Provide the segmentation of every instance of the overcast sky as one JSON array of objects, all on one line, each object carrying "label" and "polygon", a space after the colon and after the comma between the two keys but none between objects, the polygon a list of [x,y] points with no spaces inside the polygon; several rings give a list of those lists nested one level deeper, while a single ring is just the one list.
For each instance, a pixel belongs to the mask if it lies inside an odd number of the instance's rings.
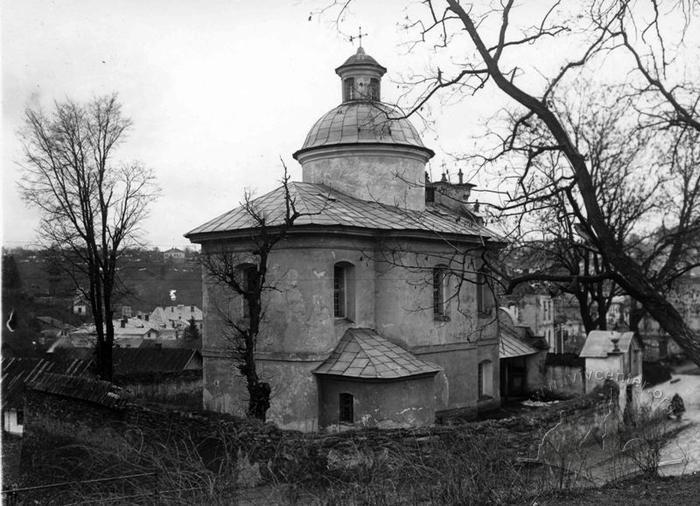
[{"label": "overcast sky", "polygon": [[[406,53],[407,34],[399,26],[406,1],[356,1],[337,32],[332,15],[308,17],[311,11],[329,1],[311,3],[298,1],[172,0],[6,0],[2,10],[3,243],[10,247],[32,243],[38,221],[36,211],[27,209],[18,196],[16,182],[20,175],[21,147],[16,137],[26,106],[50,108],[54,101],[68,97],[83,102],[94,96],[118,92],[124,113],[133,120],[133,127],[118,154],[123,160],[138,160],[154,170],[163,193],[159,200],[153,203],[143,238],[149,245],[164,248],[187,245],[184,233],[209,219],[238,205],[246,187],[261,195],[279,185],[282,157],[296,180],[301,179],[301,168],[290,155],[300,148],[309,129],[317,119],[340,102],[340,82],[334,71],[356,48],[344,36],[362,24],[364,49],[389,69],[382,91],[384,100],[395,102],[401,91],[390,82],[436,65],[425,46]],[[439,176],[446,152],[470,150],[469,135],[482,125],[495,106],[488,94],[460,97],[459,107],[433,109],[434,124],[426,130],[416,118],[425,144],[436,151],[432,173]],[[550,54],[536,59],[545,63]]]},{"label": "overcast sky", "polygon": [[[18,197],[16,182],[20,174],[21,148],[16,136],[26,105],[50,107],[54,101],[69,97],[81,101],[116,90],[133,127],[119,157],[138,160],[155,170],[163,196],[152,205],[144,240],[162,248],[187,244],[182,234],[209,219],[239,204],[245,187],[261,194],[277,186],[281,172],[280,156],[286,161],[295,179],[301,179],[300,167],[291,157],[316,119],[340,102],[340,83],[333,70],[356,50],[326,17],[307,20],[314,4],[287,1],[263,2],[237,1],[109,0],[10,0],[3,2],[2,23],[3,131],[3,243],[11,247],[32,242],[38,221],[36,212],[27,208]],[[369,1],[349,14],[343,26],[353,30],[362,23],[366,50],[391,70],[389,77],[411,65],[397,57],[400,32],[395,25],[401,14],[400,2],[377,9]]]}]

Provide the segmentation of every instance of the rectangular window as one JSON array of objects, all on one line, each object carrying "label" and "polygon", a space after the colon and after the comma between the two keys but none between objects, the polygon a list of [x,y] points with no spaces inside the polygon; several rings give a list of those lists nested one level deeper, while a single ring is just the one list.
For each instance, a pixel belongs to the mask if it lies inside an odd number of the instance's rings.
[{"label": "rectangular window", "polygon": [[492,363],[488,360],[484,360],[478,364],[478,395],[479,399],[488,398],[493,396],[493,376]]},{"label": "rectangular window", "polygon": [[20,410],[17,410],[17,425],[24,425],[24,413],[22,409],[18,409]]},{"label": "rectangular window", "polygon": [[476,293],[477,311],[481,314],[488,314],[493,306],[491,295],[491,292],[484,272],[478,272],[476,280]]},{"label": "rectangular window", "polygon": [[443,267],[437,267],[433,269],[433,301],[434,317],[445,317],[446,313],[445,293],[446,289],[446,269]]},{"label": "rectangular window", "polygon": [[354,399],[352,394],[346,393],[339,393],[339,423],[354,423]]},{"label": "rectangular window", "polygon": [[345,295],[346,288],[345,269],[340,265],[334,265],[334,279],[333,277],[334,284],[334,317],[342,318],[346,316],[346,299]]}]

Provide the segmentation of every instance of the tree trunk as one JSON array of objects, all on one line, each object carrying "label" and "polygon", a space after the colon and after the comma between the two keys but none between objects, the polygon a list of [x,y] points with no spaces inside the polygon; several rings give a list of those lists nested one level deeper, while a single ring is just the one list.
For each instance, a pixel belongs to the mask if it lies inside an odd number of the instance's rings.
[{"label": "tree trunk", "polygon": [[525,92],[500,70],[498,64],[482,39],[470,15],[457,0],[447,0],[450,9],[458,15],[495,83],[504,93],[533,113],[544,123],[556,141],[559,149],[567,158],[573,170],[586,212],[585,221],[595,232],[597,246],[605,261],[612,266],[620,278],[619,283],[628,294],[640,302],[648,313],[669,333],[692,361],[700,365],[700,340],[684,321],[678,312],[649,281],[639,265],[623,251],[623,246],[617,242],[605,219],[597,200],[593,179],[588,169],[585,156],[578,150],[559,119],[546,103]]}]

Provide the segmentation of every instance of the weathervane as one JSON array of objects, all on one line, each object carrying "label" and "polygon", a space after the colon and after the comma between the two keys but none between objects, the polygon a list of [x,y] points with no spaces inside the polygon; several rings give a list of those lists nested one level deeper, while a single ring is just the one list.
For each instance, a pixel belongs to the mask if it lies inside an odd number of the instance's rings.
[{"label": "weathervane", "polygon": [[356,39],[359,39],[359,47],[362,47],[362,37],[364,36],[368,36],[368,34],[366,33],[362,34],[361,26],[359,26],[358,29],[358,35],[356,36],[351,36],[350,35],[349,40],[352,44]]}]

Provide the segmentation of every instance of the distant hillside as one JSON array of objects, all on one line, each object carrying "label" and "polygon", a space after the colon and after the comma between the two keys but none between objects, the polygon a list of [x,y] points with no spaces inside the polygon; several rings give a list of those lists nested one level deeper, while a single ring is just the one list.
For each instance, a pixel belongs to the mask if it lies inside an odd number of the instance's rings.
[{"label": "distant hillside", "polygon": [[[41,328],[36,320],[36,316],[50,316],[69,324],[79,325],[89,319],[71,314],[75,287],[70,277],[44,251],[16,250],[11,253],[3,251],[2,324],[3,345],[11,346],[20,355],[31,356]],[[202,307],[201,270],[196,253],[188,252],[185,262],[175,263],[163,260],[161,252],[136,250],[126,254],[119,270],[121,286],[114,300],[115,315],[119,317],[122,304],[131,306],[132,311],[151,312],[156,306],[180,304]],[[14,309],[15,332],[9,332],[5,323]],[[172,291],[176,297],[174,301],[169,297]]]}]

